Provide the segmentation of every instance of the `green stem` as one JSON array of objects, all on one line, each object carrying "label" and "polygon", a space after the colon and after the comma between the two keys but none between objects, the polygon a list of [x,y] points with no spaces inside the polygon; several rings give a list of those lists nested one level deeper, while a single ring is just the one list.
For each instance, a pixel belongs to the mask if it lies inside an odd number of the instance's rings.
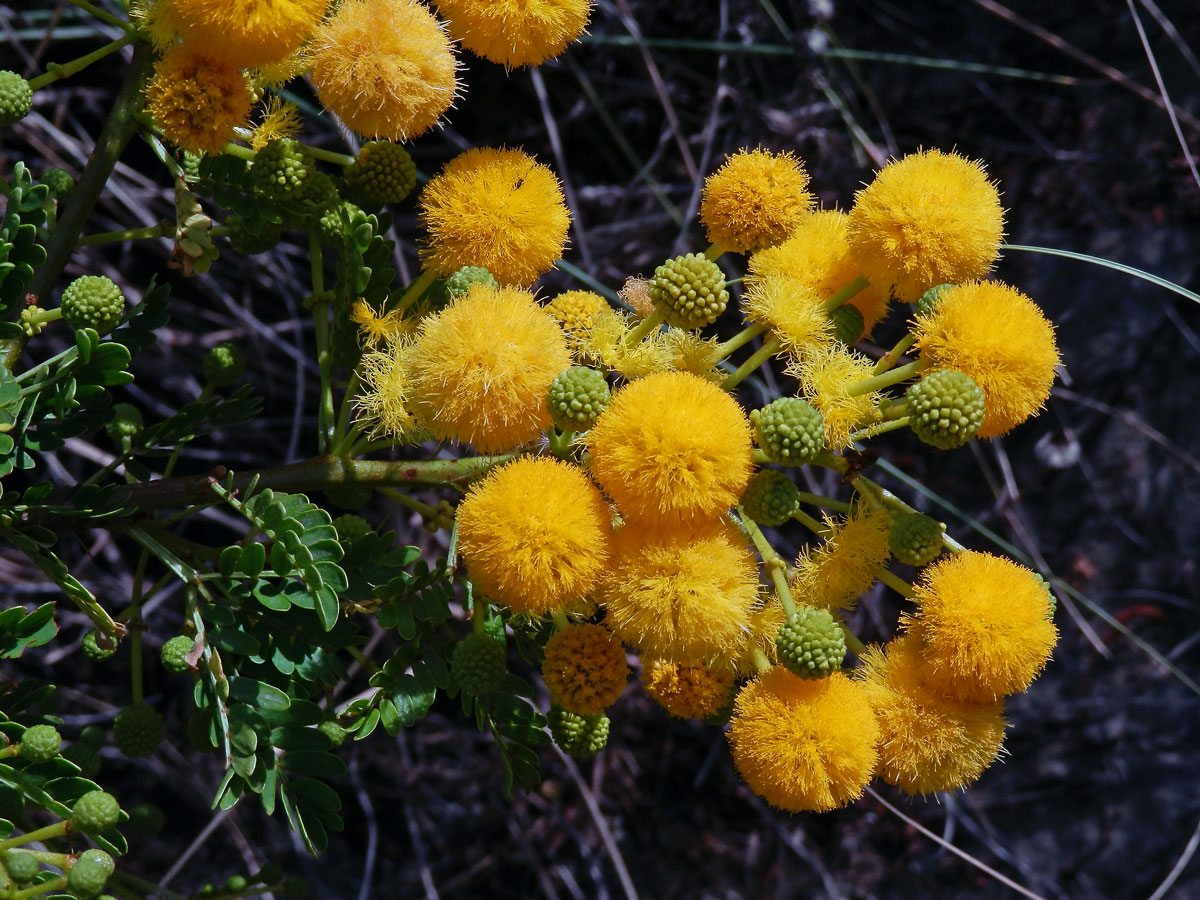
[{"label": "green stem", "polygon": [[488,606],[486,602],[481,597],[473,600],[472,625],[472,631],[477,634],[481,634],[485,633],[487,620]]},{"label": "green stem", "polygon": [[831,531],[825,525],[803,511],[798,509],[791,515],[795,520],[799,522],[815,534],[821,536],[827,536]]},{"label": "green stem", "polygon": [[30,318],[30,325],[36,325],[47,324],[62,318],[62,311],[60,306],[55,308],[43,310]]},{"label": "green stem", "polygon": [[780,341],[775,336],[769,336],[758,350],[725,379],[721,386],[725,390],[731,390],[752,373],[761,365],[777,353],[782,346]]},{"label": "green stem", "polygon": [[20,752],[20,745],[19,743],[13,744],[6,747],[0,748],[0,759],[18,756]]},{"label": "green stem", "polygon": [[[356,161],[356,157],[342,153],[321,148],[299,142],[296,143],[313,158],[345,166]],[[239,127],[234,129],[236,135],[240,138],[249,142],[253,135],[253,129]],[[241,158],[253,159],[253,155],[249,157],[244,156]],[[256,151],[250,150],[251,155]]]},{"label": "green stem", "polygon": [[87,0],[67,0],[73,5],[88,12],[93,16],[109,24],[130,32],[136,33],[136,27],[130,22],[122,19],[93,4]]},{"label": "green stem", "polygon": [[654,330],[658,329],[665,321],[666,313],[663,309],[656,307],[650,315],[624,335],[623,344],[628,347],[634,346],[639,343]]},{"label": "green stem", "polygon": [[405,494],[401,491],[391,488],[381,488],[380,492],[397,503],[418,513],[426,520],[432,520],[436,518],[438,511],[436,507],[418,500]]},{"label": "green stem", "polygon": [[26,844],[41,842],[67,834],[70,829],[69,820],[65,820],[0,841],[0,853],[10,848],[22,846]]},{"label": "green stem", "polygon": [[374,674],[380,672],[380,667],[372,660],[364,654],[357,647],[351,646],[347,646],[346,651],[361,667]]},{"label": "green stem", "polygon": [[398,311],[402,315],[421,298],[426,291],[437,279],[437,275],[434,269],[427,269],[422,272],[418,278],[411,283],[399,300],[394,305],[389,302],[386,312]]},{"label": "green stem", "polygon": [[91,245],[140,239],[166,237],[174,232],[174,223],[164,220],[154,225],[143,226],[139,228],[88,235],[79,239],[76,245],[78,247]]},{"label": "green stem", "polygon": [[[57,226],[46,247],[46,259],[37,269],[28,291],[39,299],[47,298],[67,264],[80,234],[126,145],[137,129],[137,116],[143,101],[142,86],[152,66],[154,56],[152,48],[146,44],[137,44],[125,79],[86,166],[71,193],[70,200],[60,212]],[[27,335],[0,341],[0,364],[12,372],[25,347]]]},{"label": "green stem", "polygon": [[846,392],[848,396],[855,397],[874,392],[904,381],[920,372],[926,367],[927,363],[919,359],[905,365],[873,376],[849,387]]},{"label": "green stem", "polygon": [[359,368],[357,366],[352,370],[339,407],[335,429],[335,435],[333,449],[334,453],[345,445],[345,440],[348,436],[349,418],[353,400],[361,383]]},{"label": "green stem", "polygon": [[862,641],[849,628],[844,622],[838,622],[842,630],[848,650],[861,660],[866,652],[866,647]]},{"label": "green stem", "polygon": [[[180,457],[184,444],[181,442],[175,445],[163,469],[162,478],[168,478],[172,475]],[[211,382],[204,385],[196,401],[198,403],[203,403],[212,395],[214,388]]]},{"label": "green stem", "polygon": [[767,326],[756,323],[751,323],[732,337],[716,346],[717,353],[715,361],[720,361],[739,349],[747,343],[767,330]]},{"label": "green stem", "polygon": [[573,457],[572,447],[576,434],[574,430],[562,431],[553,426],[548,433],[549,448],[556,457],[563,460],[569,460]]},{"label": "green stem", "polygon": [[873,374],[879,374],[893,367],[910,347],[915,343],[915,335],[909,333],[879,359],[873,371]]},{"label": "green stem", "polygon": [[318,231],[314,228],[309,230],[309,248],[313,303],[314,331],[320,380],[320,404],[318,410],[318,447],[321,452],[328,452],[333,443],[336,414],[332,395],[333,353],[330,336],[329,317],[329,301],[325,291],[322,249]]},{"label": "green stem", "polygon": [[230,142],[223,147],[221,152],[247,161],[253,162],[256,158],[255,150]]},{"label": "green stem", "polygon": [[865,429],[853,432],[849,436],[850,442],[855,442],[868,439],[875,436],[900,429],[907,426],[909,422],[909,418],[905,416],[900,418],[875,424]]},{"label": "green stem", "polygon": [[51,892],[57,892],[63,890],[66,886],[68,881],[67,876],[64,875],[56,879],[34,885],[9,895],[9,900],[24,900]]},{"label": "green stem", "polygon": [[836,499],[803,491],[798,491],[798,497],[800,502],[822,507],[845,513],[850,511],[850,503]]},{"label": "green stem", "polygon": [[912,599],[914,595],[912,585],[900,577],[883,566],[876,566],[873,570],[875,577],[884,584],[908,599]]},{"label": "green stem", "polygon": [[826,312],[832,312],[842,305],[849,299],[869,286],[869,282],[865,276],[860,275],[835,293],[824,305]]},{"label": "green stem", "polygon": [[[136,32],[128,31],[122,37],[87,54],[62,64],[51,63],[47,68],[46,72],[28,81],[31,90],[36,91],[58,80],[70,77],[93,63],[130,44],[137,40]],[[123,23],[127,28],[129,23]]]},{"label": "green stem", "polygon": [[709,260],[714,262],[727,251],[727,248],[716,242],[712,242],[709,246],[703,253],[704,257]]},{"label": "green stem", "polygon": [[741,527],[750,538],[763,561],[764,569],[768,572],[786,616],[790,619],[796,613],[796,607],[787,582],[787,564],[772,547],[758,525],[738,506],[737,518]]},{"label": "green stem", "polygon": [[767,671],[773,667],[763,650],[756,646],[751,649],[750,658],[752,663],[759,674]]}]

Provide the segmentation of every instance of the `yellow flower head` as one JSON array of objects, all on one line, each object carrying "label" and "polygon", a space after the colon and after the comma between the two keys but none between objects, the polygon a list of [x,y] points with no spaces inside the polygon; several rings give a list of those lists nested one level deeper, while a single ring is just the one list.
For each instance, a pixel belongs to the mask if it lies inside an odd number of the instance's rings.
[{"label": "yellow flower head", "polygon": [[789,152],[777,154],[761,149],[750,151],[743,149],[729,157],[719,169],[705,180],[699,214],[710,242],[737,252],[744,252],[773,245],[785,240],[810,212],[815,198],[806,190],[809,179],[801,161]]},{"label": "yellow flower head", "polygon": [[349,319],[359,326],[359,339],[362,346],[367,349],[374,350],[383,345],[393,344],[410,335],[415,327],[413,320],[405,318],[400,311],[394,310],[383,313],[376,313],[370,303],[362,298],[351,304]]},{"label": "yellow flower head", "polygon": [[1056,368],[1060,361],[1052,326],[1037,305],[1020,291],[1002,283],[977,281],[942,290],[938,301],[928,313],[917,317],[914,331],[922,359],[930,363],[932,369],[956,369],[970,376],[983,391],[987,412],[978,437],[991,437],[1003,435],[1041,409],[1049,395]]},{"label": "yellow flower head", "polygon": [[167,139],[182,149],[197,153],[219,153],[234,135],[234,128],[247,122],[253,103],[253,97],[245,78],[239,71],[216,59],[183,45],[175,45],[155,65],[154,74],[145,88],[146,107]]},{"label": "yellow flower head", "polygon": [[543,678],[549,690],[552,702],[578,715],[597,715],[617,701],[624,689],[629,673],[623,648],[604,627],[593,623],[566,627],[554,634],[546,644],[542,668]]},{"label": "yellow flower head", "polygon": [[601,495],[577,467],[549,458],[521,457],[498,469],[474,486],[457,510],[459,549],[470,577],[487,596],[517,613],[539,616],[582,597],[591,591],[609,559],[610,513]]},{"label": "yellow flower head", "polygon": [[497,288],[477,283],[441,312],[424,320],[410,356],[411,392],[432,434],[438,438],[465,442],[486,453],[506,451],[532,439],[551,424],[545,398],[553,378],[571,364],[561,329],[528,292],[513,288]]},{"label": "yellow flower head", "polygon": [[650,656],[676,660],[710,660],[744,641],[759,585],[753,558],[744,546],[733,542],[723,526],[711,523],[697,531],[648,529],[627,523],[614,536],[612,557],[595,597],[607,610],[606,623],[619,637]]},{"label": "yellow flower head", "polygon": [[839,522],[825,518],[830,533],[817,548],[801,550],[790,585],[799,603],[817,608],[832,610],[852,607],[857,598],[874,583],[876,567],[885,563],[890,555],[888,541],[890,522],[888,514],[860,505],[848,518]]},{"label": "yellow flower head", "polygon": [[808,811],[825,812],[845,805],[861,796],[875,769],[879,728],[862,686],[838,671],[822,680],[803,680],[778,665],[739,691],[728,733],[734,764],[751,789],[771,805],[790,812]]},{"label": "yellow flower head", "polygon": [[920,636],[908,633],[884,646],[869,646],[859,675],[880,727],[878,776],[910,794],[924,794],[958,789],[976,780],[1000,753],[1006,724],[1003,715],[1003,702],[969,703],[942,696],[927,685]]},{"label": "yellow flower head", "polygon": [[760,596],[750,615],[749,631],[742,644],[715,658],[714,663],[720,667],[730,669],[736,676],[745,677],[758,675],[758,656],[756,651],[760,652],[773,664],[778,663],[777,636],[787,617],[777,596]]},{"label": "yellow flower head", "polygon": [[558,55],[584,31],[590,15],[590,0],[435,0],[439,12],[447,18],[451,34],[468,49],[480,56],[508,67],[535,66]]},{"label": "yellow flower head", "polygon": [[936,150],[913,153],[887,164],[869,185],[857,193],[848,221],[849,243],[865,274],[873,284],[892,287],[897,299],[914,303],[928,288],[945,283],[956,283],[985,276],[996,259],[1003,234],[1004,213],[996,187],[988,179],[982,163]]},{"label": "yellow flower head", "polygon": [[282,59],[297,48],[317,26],[328,5],[328,0],[168,0],[170,7],[170,17],[183,39],[185,44],[235,68],[255,67]]},{"label": "yellow flower head", "polygon": [[577,337],[591,328],[598,315],[611,309],[605,298],[593,292],[581,290],[572,290],[557,295],[545,308],[556,319],[569,337]]},{"label": "yellow flower head", "polygon": [[178,39],[178,32],[171,15],[172,0],[143,0],[130,5],[130,19],[150,41],[156,50],[161,53],[166,52]]},{"label": "yellow flower head", "polygon": [[564,251],[570,221],[558,179],[550,169],[519,149],[474,148],[454,158],[427,184],[420,197],[420,217],[429,234],[421,255],[425,266],[445,278],[464,266],[483,266],[502,284],[526,286],[552,267]]},{"label": "yellow flower head", "polygon": [[714,338],[702,338],[697,332],[671,327],[661,333],[661,341],[669,357],[669,368],[678,371],[691,373],[715,384],[720,384],[727,375],[717,368],[720,358],[720,349],[718,341]]},{"label": "yellow flower head", "polygon": [[641,679],[646,692],[673,717],[703,719],[714,715],[724,707],[729,698],[732,685],[732,675],[727,670],[713,667],[702,662],[690,663],[651,658],[643,660],[644,667]]},{"label": "yellow flower head", "polygon": [[1008,559],[976,551],[964,551],[937,561],[923,569],[914,594],[918,612],[902,614],[901,624],[920,633],[931,685],[943,693],[976,702],[989,702],[1003,695],[1024,691],[1047,663],[1058,636],[1052,621],[1049,595],[1033,572]]},{"label": "yellow flower head", "polygon": [[[787,240],[775,246],[761,250],[749,258],[748,265],[750,274],[759,278],[772,275],[780,275],[799,280],[823,303],[862,274],[857,260],[852,256],[847,238],[847,215],[837,211],[820,211],[804,217],[791,232]],[[869,285],[846,301],[863,315],[865,333],[869,333],[874,325],[886,314],[890,297],[887,283]]]},{"label": "yellow flower head", "polygon": [[619,298],[631,307],[637,316],[645,318],[651,315],[654,311],[654,304],[649,291],[649,280],[641,276],[632,276],[627,278],[623,286],[618,292]]},{"label": "yellow flower head", "polygon": [[458,90],[455,59],[449,38],[428,8],[417,0],[343,0],[333,15],[316,32],[311,50],[312,78],[322,103],[344,120],[349,127],[362,136],[399,141],[411,139],[434,126],[451,105]]},{"label": "yellow flower head", "polygon": [[786,351],[794,357],[800,358],[810,349],[831,344],[834,339],[833,327],[823,305],[823,301],[811,284],[799,278],[779,273],[772,273],[748,279],[741,303],[743,315],[749,321],[767,326]]},{"label": "yellow flower head", "polygon": [[301,130],[301,121],[298,108],[293,102],[283,100],[277,95],[272,94],[267,101],[262,111],[260,122],[254,127],[250,141],[251,147],[256,151],[263,149],[267,144],[274,140],[294,137]]},{"label": "yellow flower head", "polygon": [[374,352],[363,355],[360,365],[365,388],[355,400],[360,419],[373,423],[370,433],[373,438],[384,437],[402,440],[416,430],[419,424],[413,410],[409,377],[406,366],[410,344],[402,341],[390,343],[387,352]]},{"label": "yellow flower head", "polygon": [[851,432],[879,420],[879,395],[876,391],[854,396],[847,391],[854,385],[871,377],[874,365],[870,359],[835,343],[813,348],[797,362],[790,364],[787,371],[800,381],[805,398],[822,413],[827,445],[832,449],[842,449],[849,446]]},{"label": "yellow flower head", "polygon": [[750,431],[744,412],[726,391],[690,373],[666,372],[641,378],[618,391],[587,436],[593,475],[626,515],[643,521],[668,523],[715,517],[737,503],[752,471],[752,449]]},{"label": "yellow flower head", "polygon": [[589,328],[579,334],[575,342],[581,362],[615,371],[628,379],[638,379],[647,375],[668,370],[673,356],[661,331],[653,332],[640,342],[627,343],[625,339],[632,325],[625,314],[617,310],[610,309],[598,313]]}]

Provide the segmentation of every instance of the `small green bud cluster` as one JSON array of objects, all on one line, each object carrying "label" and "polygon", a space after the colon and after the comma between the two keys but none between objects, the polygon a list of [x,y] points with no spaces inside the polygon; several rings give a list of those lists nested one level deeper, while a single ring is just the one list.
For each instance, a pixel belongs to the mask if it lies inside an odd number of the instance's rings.
[{"label": "small green bud cluster", "polygon": [[239,346],[227,341],[214,345],[205,356],[202,365],[203,372],[207,381],[217,388],[225,388],[236,384],[241,378],[245,369],[245,354]]},{"label": "small green bud cluster", "polygon": [[799,491],[791,479],[783,473],[776,470],[764,469],[756,473],[749,481],[741,499],[741,504],[746,514],[757,523],[773,527],[781,525],[790,518],[799,506]]},{"label": "small green bud cluster", "polygon": [[553,423],[564,431],[582,431],[589,430],[611,401],[611,392],[602,372],[583,366],[572,366],[555,377],[548,391],[547,403]]},{"label": "small green bud cluster", "polygon": [[463,294],[474,284],[485,284],[494,288],[499,286],[497,281],[486,268],[475,266],[463,266],[446,279],[444,285],[446,293],[450,299],[454,299]]},{"label": "small green bud cluster", "polygon": [[118,403],[113,405],[113,418],[105,425],[105,431],[109,438],[115,442],[120,443],[125,439],[134,437],[144,429],[144,421],[141,411],[136,407],[128,403]]},{"label": "small green bud cluster", "polygon": [[820,412],[805,400],[795,397],[782,397],[759,409],[751,412],[750,419],[758,445],[772,462],[787,465],[796,465],[809,462],[816,458],[823,448],[824,440],[824,423]]},{"label": "small green bud cluster", "polygon": [[155,752],[163,739],[164,727],[161,715],[151,707],[143,703],[130,706],[122,710],[114,721],[113,732],[116,745],[126,756],[133,757],[149,756]]},{"label": "small green bud cluster", "polygon": [[57,729],[50,725],[36,725],[27,728],[21,738],[19,753],[21,758],[35,764],[47,762],[59,755],[61,747],[61,736]]},{"label": "small green bud cluster", "polygon": [[118,325],[125,308],[125,298],[116,284],[106,276],[81,276],[70,283],[63,293],[60,303],[63,317],[71,327],[77,330],[89,326],[103,335]]},{"label": "small green bud cluster", "polygon": [[452,654],[450,669],[452,679],[465,691],[476,696],[486,696],[497,688],[506,671],[505,648],[501,643],[485,633],[472,632],[458,642]]},{"label": "small green bud cluster", "polygon": [[18,74],[10,70],[0,70],[0,125],[11,125],[21,120],[30,112],[32,105],[32,91],[28,81]]},{"label": "small green bud cluster", "polygon": [[188,662],[186,658],[195,647],[195,640],[187,635],[178,635],[167,640],[161,647],[160,657],[164,667],[170,672],[176,674],[181,674],[191,671],[193,667]]},{"label": "small green bud cluster", "polygon": [[845,657],[846,649],[844,632],[829,611],[803,607],[785,622],[778,632],[776,646],[780,661],[789,670],[802,678],[811,679],[824,678],[840,668]]},{"label": "small green bud cluster", "polygon": [[355,161],[345,168],[345,180],[355,197],[364,201],[364,205],[376,208],[389,203],[399,203],[409,195],[416,183],[416,167],[410,155],[401,145],[386,141],[372,141],[363,145]]},{"label": "small green bud cluster", "polygon": [[865,321],[861,312],[853,305],[845,303],[830,312],[830,319],[833,325],[835,338],[844,344],[849,345],[853,344],[862,337],[865,326]]},{"label": "small green bud cluster", "polygon": [[103,850],[91,849],[83,852],[67,872],[67,890],[80,900],[87,900],[100,894],[115,869],[113,858]]},{"label": "small green bud cluster", "polygon": [[566,753],[576,758],[585,759],[593,757],[603,749],[607,742],[611,724],[610,720],[605,714],[581,715],[568,711],[557,705],[553,705],[548,715],[551,734],[556,744]]},{"label": "small green bud cluster", "polygon": [[890,551],[901,562],[915,566],[924,566],[931,562],[941,553],[943,529],[941,524],[928,516],[918,513],[907,513],[899,516],[893,521],[888,540]]},{"label": "small green bud cluster", "polygon": [[922,442],[944,450],[957,448],[975,437],[984,421],[986,410],[983,392],[969,376],[956,370],[939,370],[926,375],[907,389],[906,400],[910,428]]},{"label": "small green bud cluster", "polygon": [[76,801],[72,809],[70,820],[71,827],[76,831],[87,834],[94,834],[114,826],[119,819],[120,809],[117,800],[109,793],[97,790],[85,794]]},{"label": "small green bud cluster", "polygon": [[657,267],[649,283],[649,295],[654,306],[664,312],[667,324],[686,329],[698,329],[715,321],[724,311],[728,303],[729,296],[725,286],[725,276],[719,267],[701,254],[690,253],[667,261]]}]

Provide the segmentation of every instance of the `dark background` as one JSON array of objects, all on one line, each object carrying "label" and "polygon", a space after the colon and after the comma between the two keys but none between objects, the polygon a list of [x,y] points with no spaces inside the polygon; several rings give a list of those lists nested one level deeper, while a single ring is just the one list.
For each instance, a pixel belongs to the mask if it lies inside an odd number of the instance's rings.
[{"label": "dark background", "polygon": [[[843,208],[886,157],[927,146],[984,159],[1004,194],[1009,242],[1090,253],[1135,266],[1197,291],[1200,197],[1125,2],[1053,3],[711,0],[691,3],[599,0],[587,40],[533,74],[468,59],[465,92],[444,129],[417,140],[411,151],[426,174],[469,145],[523,145],[562,176],[576,220],[567,260],[610,288],[706,241],[694,219],[700,178],[741,145],[793,150],[805,160],[823,206]],[[1187,865],[1200,834],[1200,706],[1190,688],[1096,613],[1116,619],[1187,675],[1197,675],[1200,464],[1195,454],[1200,312],[1192,301],[1121,273],[1071,260],[1011,250],[996,271],[1038,300],[1056,323],[1065,369],[1046,411],[1009,437],[938,455],[899,434],[876,440],[883,461],[917,478],[963,513],[962,518],[877,473],[972,547],[991,546],[972,526],[989,529],[1081,591],[1088,601],[1059,609],[1060,645],[1046,675],[1009,704],[1008,755],[967,792],[913,801],[880,784],[880,796],[954,846],[1045,898],[1200,897],[1200,862]],[[343,785],[348,827],[314,863],[296,851],[285,826],[243,803],[188,859],[173,885],[185,889],[275,857],[311,879],[317,897],[621,897],[620,863],[643,898],[990,898],[1016,895],[871,797],[835,814],[788,816],[769,811],[737,778],[719,729],[668,719],[633,685],[613,714],[609,749],[577,767],[546,751],[543,789],[507,798],[495,750],[447,702],[395,742],[382,735],[343,750],[352,772]],[[190,447],[180,471],[273,464],[310,456],[316,376],[305,313],[307,259],[299,247],[289,245],[266,257],[223,256],[209,275],[186,281],[173,272],[172,322],[138,364],[126,397],[155,418],[197,395],[199,360],[213,342],[236,337],[252,348],[249,378],[267,399],[266,413],[245,430]],[[78,174],[121,76],[115,57],[36,96],[35,114],[2,137],[0,171],[24,157],[36,174],[58,164]],[[105,777],[126,803],[152,799],[172,812],[167,832],[125,865],[155,880],[178,860],[206,821],[219,770],[168,748],[148,763],[107,756]],[[1136,3],[1186,141],[1200,151],[1200,16],[1191,0]],[[80,665],[78,687],[63,692],[67,722],[107,721],[126,698],[124,654],[102,672],[74,655],[84,624],[67,612],[59,645],[22,663],[22,674],[39,677]],[[95,30],[66,7],[52,42],[42,42],[55,6],[36,11],[22,3],[0,8],[1,64],[28,73],[100,45]],[[135,143],[88,231],[143,226],[172,213],[165,172]],[[62,552],[79,560],[74,571],[114,610],[128,601],[129,550],[96,531]],[[126,250],[78,254],[68,274],[108,273],[137,297],[151,272],[163,273],[169,242],[143,241]],[[41,602],[55,594],[19,556],[0,556],[0,591],[6,599]],[[890,635],[900,604],[882,592],[863,601],[856,628],[868,640]],[[179,730],[190,702],[178,681],[152,678],[148,692]],[[112,449],[76,441],[60,452],[50,475],[64,480]],[[157,640],[175,633],[179,595],[167,594],[147,612]],[[427,539],[408,517],[378,502],[370,514],[411,542]],[[408,266],[414,266],[412,201],[396,210],[396,233]],[[348,139],[329,125],[309,121],[304,139],[344,151]],[[875,331],[886,348],[904,329],[899,311]],[[543,280],[543,295],[578,283],[560,271]],[[778,544],[794,551],[800,534],[783,533]]]}]

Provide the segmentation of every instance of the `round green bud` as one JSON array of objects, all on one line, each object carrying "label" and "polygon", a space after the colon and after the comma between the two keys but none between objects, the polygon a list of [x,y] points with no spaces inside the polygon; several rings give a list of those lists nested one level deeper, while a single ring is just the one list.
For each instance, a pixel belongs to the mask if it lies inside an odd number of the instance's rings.
[{"label": "round green bud", "polygon": [[764,469],[754,474],[749,481],[741,499],[741,504],[746,514],[757,523],[774,527],[782,524],[789,519],[799,506],[799,491],[791,479],[783,473],[776,470]]},{"label": "round green bud", "polygon": [[101,646],[98,641],[96,630],[90,630],[84,637],[82,641],[82,647],[84,654],[89,660],[96,661],[104,661],[110,658],[115,654],[116,650],[115,644],[110,647]]},{"label": "round green bud", "polygon": [[109,438],[115,442],[120,443],[123,438],[132,438],[141,432],[144,428],[144,420],[141,411],[130,403],[118,403],[113,406],[113,418],[105,425],[105,431]]},{"label": "round green bud", "polygon": [[114,796],[104,791],[97,790],[85,794],[78,799],[72,808],[70,822],[73,829],[83,833],[98,833],[116,824],[120,813],[119,804]]},{"label": "round green bud", "polygon": [[90,326],[102,335],[110,331],[118,325],[125,308],[125,298],[116,284],[106,276],[81,276],[70,283],[63,293],[60,302],[63,318],[75,330]]},{"label": "round green bud", "polygon": [[552,705],[548,717],[552,737],[557,745],[566,753],[576,758],[585,759],[593,757],[606,745],[610,729],[610,720],[605,714],[581,715],[568,711],[557,705]]},{"label": "round green bud", "polygon": [[101,727],[97,725],[87,725],[81,731],[79,740],[96,749],[100,749],[105,744],[105,730]]},{"label": "round green bud", "polygon": [[162,716],[151,707],[143,703],[130,706],[122,710],[114,720],[113,731],[115,743],[122,753],[130,757],[139,757],[151,755],[156,751],[163,738],[164,728]]},{"label": "round green bud", "polygon": [[349,736],[349,732],[332,719],[322,721],[317,727],[317,730],[328,738],[334,747],[341,747]]},{"label": "round green bud", "polygon": [[728,303],[729,296],[725,286],[725,275],[715,263],[698,253],[690,253],[667,261],[658,267],[649,282],[649,295],[654,306],[664,312],[668,324],[685,329],[699,329],[715,321],[724,311]]},{"label": "round green bud", "polygon": [[399,144],[383,140],[364,143],[355,161],[345,168],[345,180],[355,196],[369,202],[365,204],[374,208],[390,203],[399,203],[407,197],[416,184],[416,167],[409,153]]},{"label": "round green bud", "polygon": [[24,811],[24,796],[22,792],[8,785],[0,784],[0,818],[12,821]]},{"label": "round green bud", "polygon": [[309,892],[309,884],[307,880],[298,876],[290,876],[284,880],[282,888],[285,895],[296,900],[304,900],[307,896]]},{"label": "round green bud", "polygon": [[235,215],[229,217],[226,223],[231,247],[237,253],[243,255],[255,255],[268,251],[278,244],[282,236],[282,227],[276,224]]},{"label": "round green bud", "polygon": [[80,768],[82,777],[93,780],[99,772],[102,764],[101,756],[97,747],[85,742],[79,741],[69,746],[62,752],[62,756]]},{"label": "round green bud", "polygon": [[818,456],[824,445],[824,428],[822,414],[807,401],[796,397],[782,397],[762,408],[751,412],[750,419],[758,445],[770,461],[780,464],[795,465],[810,462]]},{"label": "round green bud", "polygon": [[919,513],[906,513],[896,517],[890,531],[888,541],[891,552],[898,560],[909,565],[921,567],[931,562],[941,553],[943,530],[942,525],[930,517]]},{"label": "round green bud", "polygon": [[49,187],[50,195],[56,199],[60,200],[74,187],[75,179],[64,169],[55,167],[45,171],[42,176],[41,183]]},{"label": "round green bud", "polygon": [[553,423],[564,431],[584,431],[589,430],[611,401],[611,391],[603,374],[595,369],[582,366],[572,366],[555,377],[548,391],[547,403]]},{"label": "round green bud", "polygon": [[129,810],[128,827],[136,833],[148,837],[155,837],[160,834],[165,824],[165,812],[158,806],[151,803],[142,803]]},{"label": "round green bud", "polygon": [[453,299],[467,292],[472,284],[485,284],[494,288],[499,286],[497,281],[486,268],[477,266],[463,266],[446,279],[444,286],[448,296]]},{"label": "round green bud", "polygon": [[279,138],[271,141],[257,153],[250,171],[250,183],[254,190],[273,200],[296,204],[302,200],[310,182],[317,173],[316,162],[309,152],[297,141],[286,138]]},{"label": "round green bud", "polygon": [[947,289],[955,287],[955,284],[943,283],[930,288],[917,300],[917,310],[919,315],[928,315],[937,304],[941,301],[943,292]]},{"label": "round green bud", "polygon": [[342,246],[347,240],[347,222],[353,222],[356,216],[365,214],[358,206],[347,201],[332,203],[317,219],[316,227],[321,238],[325,243],[335,246]]},{"label": "round green bud", "polygon": [[32,881],[40,869],[40,865],[36,857],[30,853],[19,850],[8,850],[2,858],[3,866],[13,881],[19,885],[26,884]]},{"label": "round green bud", "polygon": [[30,112],[32,104],[32,91],[28,81],[18,74],[9,70],[0,70],[0,125],[11,125],[21,120]]},{"label": "round green bud", "polygon": [[255,876],[256,881],[263,884],[274,884],[278,882],[283,878],[284,874],[282,866],[277,863],[271,862],[264,865]]},{"label": "round green bud", "polygon": [[247,878],[244,875],[236,874],[228,877],[224,885],[225,890],[231,892],[242,892],[247,888],[249,883]]},{"label": "round green bud", "polygon": [[67,890],[81,900],[88,900],[100,894],[115,867],[111,856],[100,849],[85,850],[67,872]]},{"label": "round green bud", "polygon": [[35,764],[46,762],[58,756],[61,748],[61,735],[52,725],[44,724],[27,728],[21,738],[19,754],[21,758]]},{"label": "round green bud", "polygon": [[452,654],[450,669],[452,680],[468,693],[477,696],[485,696],[495,690],[504,676],[506,669],[506,655],[504,645],[485,633],[472,632],[458,642]]},{"label": "round green bud", "polygon": [[336,531],[339,539],[342,543],[347,543],[374,532],[370,524],[363,518],[355,514],[345,513],[333,519],[332,524]]},{"label": "round green bud", "polygon": [[193,667],[187,662],[186,657],[195,648],[195,640],[187,635],[178,635],[170,639],[163,644],[160,653],[160,657],[163,665],[170,673],[181,674],[192,671]]},{"label": "round green bud", "polygon": [[231,342],[221,342],[212,347],[205,356],[202,364],[204,376],[209,383],[218,388],[230,387],[240,381],[245,369],[245,354],[239,346]]},{"label": "round green bud", "polygon": [[203,753],[212,753],[216,748],[211,733],[211,725],[214,718],[209,710],[205,709],[194,712],[190,717],[187,724],[187,738],[193,749]]},{"label": "round green bud", "polygon": [[811,679],[823,678],[840,669],[846,654],[845,633],[829,611],[802,607],[782,625],[777,635],[776,646],[780,662],[790,671],[802,678]]},{"label": "round green bud", "polygon": [[922,442],[944,450],[957,448],[976,436],[984,421],[986,411],[985,398],[979,386],[966,374],[953,370],[939,370],[926,375],[908,388],[905,396],[910,428]]},{"label": "round green bud", "polygon": [[865,321],[860,311],[854,306],[850,304],[842,304],[830,313],[830,319],[833,325],[835,338],[844,344],[849,345],[854,344],[863,336]]}]

